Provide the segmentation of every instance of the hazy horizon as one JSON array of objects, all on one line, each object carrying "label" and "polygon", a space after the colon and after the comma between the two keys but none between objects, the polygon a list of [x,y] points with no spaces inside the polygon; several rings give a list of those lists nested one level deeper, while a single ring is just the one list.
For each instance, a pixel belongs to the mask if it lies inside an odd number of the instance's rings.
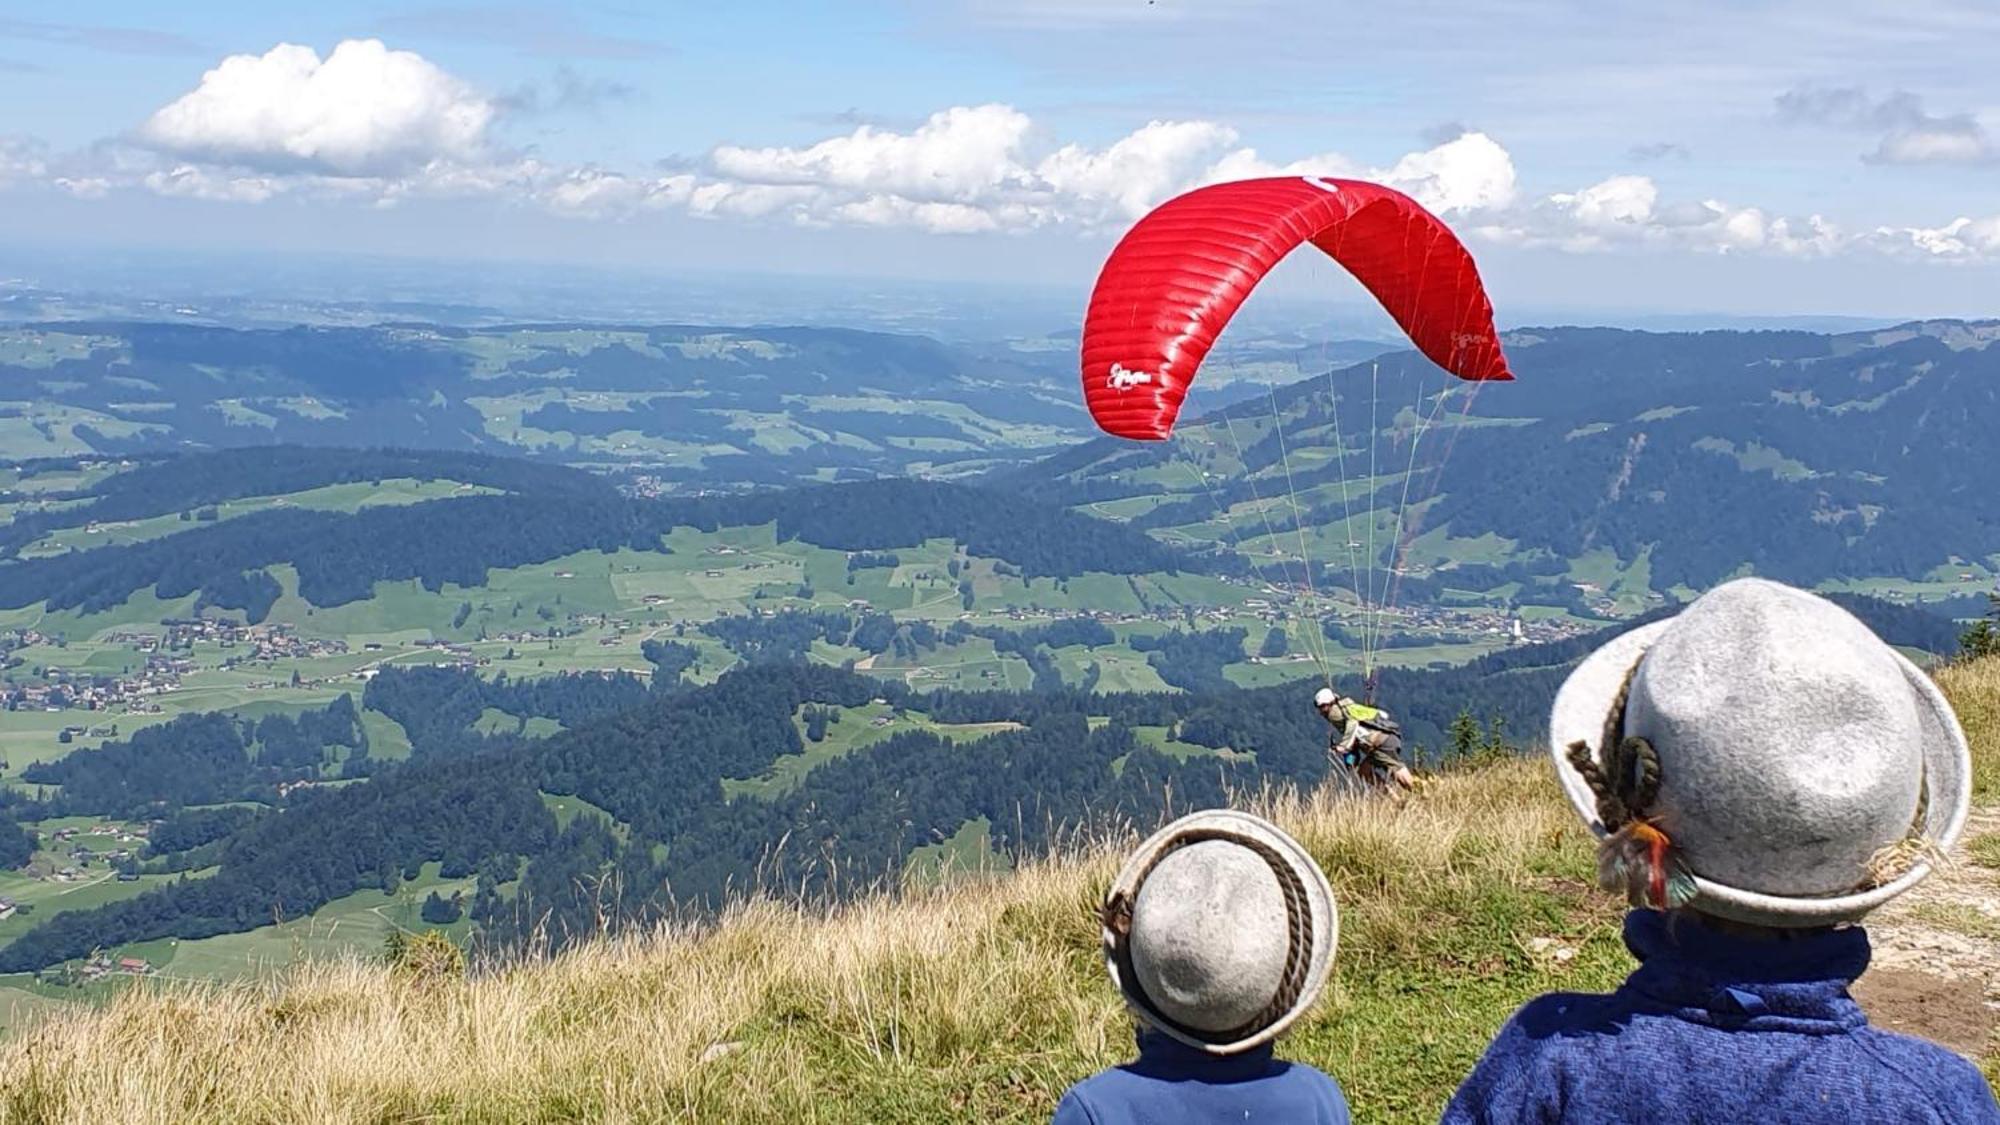
[{"label": "hazy horizon", "polygon": [[1118,234],[1149,207],[1200,184],[1261,175],[1334,175],[1376,180],[1408,192],[1467,238],[1505,324],[1539,320],[1543,311],[1885,318],[1985,315],[2000,292],[2000,209],[1990,190],[2000,146],[2000,86],[1984,55],[2000,16],[1969,0],[1898,6],[1778,0],[1748,9],[1714,0],[1653,12],[1526,0],[1497,9],[1460,0],[1337,20],[1303,0],[1217,5],[1184,0],[865,1],[823,11],[754,2],[696,16],[607,5],[459,4],[392,10],[341,0],[306,12],[232,0],[169,11],[132,0],[93,5],[88,17],[36,0],[0,20],[0,246],[44,245],[61,254],[356,253],[464,263],[473,280],[492,264],[944,282],[995,281],[1083,293]]}]

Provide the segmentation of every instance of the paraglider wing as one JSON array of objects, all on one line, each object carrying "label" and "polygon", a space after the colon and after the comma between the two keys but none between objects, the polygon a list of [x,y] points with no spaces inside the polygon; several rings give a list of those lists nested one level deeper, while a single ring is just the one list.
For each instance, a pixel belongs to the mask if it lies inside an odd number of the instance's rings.
[{"label": "paraglider wing", "polygon": [[1218,184],[1177,196],[1142,218],[1116,246],[1098,278],[1086,315],[1081,350],[1082,381],[1087,406],[1101,428],[1117,436],[1151,440],[1167,439],[1199,365],[1244,299],[1277,263],[1304,242],[1311,242],[1352,273],[1376,297],[1426,357],[1468,381],[1512,379],[1493,325],[1491,305],[1468,250],[1446,226],[1411,198],[1374,183],[1316,177],[1279,177]]}]

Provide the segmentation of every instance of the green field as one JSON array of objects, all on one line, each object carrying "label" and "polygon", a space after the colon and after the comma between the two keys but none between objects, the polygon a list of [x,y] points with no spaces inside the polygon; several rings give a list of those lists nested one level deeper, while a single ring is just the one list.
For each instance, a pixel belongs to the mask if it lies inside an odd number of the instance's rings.
[{"label": "green field", "polygon": [[1659,601],[1651,585],[1651,549],[1647,548],[1629,563],[1620,560],[1616,554],[1607,549],[1597,548],[1571,561],[1567,581],[1586,585],[1585,595],[1593,601],[1608,599],[1614,606],[1614,612],[1621,616],[1636,615]]},{"label": "green field", "polygon": [[1088,649],[1080,646],[1068,646],[1053,650],[1052,654],[1067,683],[1074,685],[1083,680],[1090,665],[1094,664],[1100,669],[1096,690],[1105,693],[1165,691],[1175,690],[1165,683],[1147,660],[1146,655],[1121,646],[1106,646]]},{"label": "green field", "polygon": [[557,795],[544,792],[542,796],[543,802],[555,816],[558,830],[565,829],[579,816],[592,816],[603,820],[610,824],[614,833],[623,841],[630,829],[604,809],[580,797],[569,795]]},{"label": "green field", "polygon": [[950,837],[913,849],[905,864],[904,877],[906,885],[917,888],[940,887],[969,878],[991,877],[1012,870],[1012,861],[1007,855],[993,851],[990,840],[990,821],[984,816],[964,822]]},{"label": "green field", "polygon": [[[492,494],[493,489],[449,481],[420,481],[408,478],[391,478],[377,483],[361,482],[326,486],[282,495],[254,496],[212,504],[217,521],[284,508],[350,513],[369,507],[407,504],[479,494]],[[186,512],[126,521],[97,523],[54,531],[22,549],[23,558],[44,557],[79,550],[136,543],[205,526]]]},{"label": "green field", "polygon": [[[154,887],[179,879],[181,875],[141,875],[134,881],[120,881],[104,855],[122,849],[136,856],[145,845],[140,826],[100,817],[67,817],[25,823],[21,826],[38,837],[38,846],[28,865],[19,869],[0,871],[0,896],[16,904],[17,909],[0,921],[0,942],[10,941],[52,917],[68,911],[88,909],[127,899]],[[71,850],[84,847],[98,857],[79,861],[70,856]],[[77,834],[61,842],[55,839],[56,832],[73,829]],[[92,831],[105,826],[111,831]]]},{"label": "green field", "polygon": [[249,931],[193,940],[163,939],[117,947],[113,956],[143,958],[152,964],[158,977],[173,980],[210,981],[269,976],[302,959],[349,956],[378,957],[390,932],[440,929],[457,940],[469,935],[471,924],[466,918],[443,928],[427,925],[417,915],[423,899],[433,890],[446,898],[461,891],[469,902],[476,882],[475,878],[442,879],[436,863],[425,864],[418,878],[404,882],[393,897],[375,889],[362,890],[327,904],[308,918],[285,920]]},{"label": "green field", "polygon": [[1149,747],[1176,759],[1184,761],[1192,758],[1213,757],[1231,760],[1255,760],[1254,751],[1238,752],[1226,749],[1220,750],[1182,741],[1173,736],[1173,731],[1166,727],[1158,726],[1136,726],[1131,728],[1134,735],[1140,742]]},{"label": "green field", "polygon": [[2000,578],[2000,554],[1982,560],[1968,560],[1955,557],[1946,564],[1934,569],[1921,580],[1878,578],[1836,580],[1821,585],[1823,590],[1859,593],[1895,601],[1916,602],[1967,596],[1981,596],[1992,592]]},{"label": "green field", "polygon": [[723,791],[733,799],[743,797],[767,799],[793,791],[815,767],[903,733],[926,732],[953,741],[972,740],[1005,730],[1018,729],[1018,724],[1007,722],[963,724],[937,723],[919,711],[900,710],[883,701],[852,708],[834,708],[840,718],[827,727],[825,738],[816,743],[806,739],[806,727],[802,716],[794,715],[794,721],[806,748],[803,753],[781,756],[767,771],[755,778],[723,780]]}]

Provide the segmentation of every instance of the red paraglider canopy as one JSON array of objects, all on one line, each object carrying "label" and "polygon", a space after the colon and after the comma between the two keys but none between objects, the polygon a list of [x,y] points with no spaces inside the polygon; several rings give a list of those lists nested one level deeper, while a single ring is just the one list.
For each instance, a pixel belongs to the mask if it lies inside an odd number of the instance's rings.
[{"label": "red paraglider canopy", "polygon": [[1494,328],[1491,305],[1469,252],[1445,225],[1413,200],[1392,189],[1368,182],[1310,177],[1280,177],[1218,184],[1170,200],[1141,219],[1116,246],[1099,277],[1087,311],[1081,347],[1082,382],[1088,408],[1100,426],[1113,435],[1154,441],[1167,438],[1198,367],[1243,300],[1279,261],[1307,240],[1336,260],[1372,292],[1421,351],[1452,374],[1471,381],[1512,379]]}]

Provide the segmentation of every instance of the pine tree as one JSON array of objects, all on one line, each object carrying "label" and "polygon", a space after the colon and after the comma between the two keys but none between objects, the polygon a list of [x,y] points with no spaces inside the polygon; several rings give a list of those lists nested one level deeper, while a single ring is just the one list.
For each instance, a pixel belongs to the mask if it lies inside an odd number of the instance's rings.
[{"label": "pine tree", "polygon": [[1479,725],[1468,709],[1461,709],[1448,728],[1447,756],[1454,758],[1469,757],[1476,753],[1479,747],[1480,731]]},{"label": "pine tree", "polygon": [[1959,639],[1960,657],[1968,660],[2000,655],[2000,594],[1989,594],[1989,610],[1987,615],[1974,623],[1962,632]]}]

